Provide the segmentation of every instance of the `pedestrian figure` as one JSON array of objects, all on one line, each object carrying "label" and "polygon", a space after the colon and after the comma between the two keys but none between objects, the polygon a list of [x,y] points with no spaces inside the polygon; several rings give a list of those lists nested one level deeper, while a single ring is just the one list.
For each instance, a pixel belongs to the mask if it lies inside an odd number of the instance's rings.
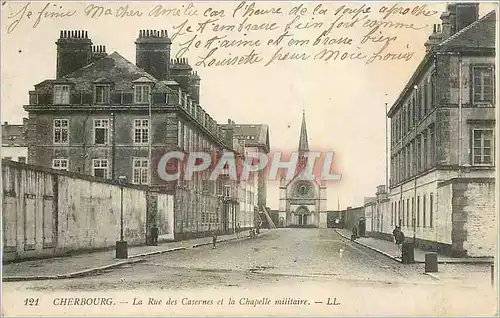
[{"label": "pedestrian figure", "polygon": [[394,230],[393,232],[395,243],[397,246],[397,257],[402,257],[402,254],[401,245],[404,243],[405,237],[404,233],[402,232],[399,226],[397,226]]},{"label": "pedestrian figure", "polygon": [[240,225],[241,224],[237,223],[236,228],[236,237],[239,238],[240,236],[240,232],[241,230]]},{"label": "pedestrian figure", "polygon": [[157,246],[158,244],[159,229],[158,229],[157,225],[153,225],[153,228],[152,226],[151,231],[152,245]]},{"label": "pedestrian figure", "polygon": [[212,230],[212,235],[213,249],[215,249],[216,248],[217,234],[215,230],[213,232]]},{"label": "pedestrian figure", "polygon": [[355,225],[352,230],[351,240],[353,241],[357,239],[358,237],[357,227]]}]

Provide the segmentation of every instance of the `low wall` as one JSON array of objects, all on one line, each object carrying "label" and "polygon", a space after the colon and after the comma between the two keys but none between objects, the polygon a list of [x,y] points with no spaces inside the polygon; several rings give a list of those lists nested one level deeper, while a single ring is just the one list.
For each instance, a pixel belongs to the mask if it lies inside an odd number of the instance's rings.
[{"label": "low wall", "polygon": [[[76,252],[113,247],[120,238],[121,212],[120,204],[123,197],[123,227],[124,239],[131,245],[145,244],[150,228],[155,221],[160,229],[160,235],[166,239],[173,239],[173,196],[163,193],[150,192],[147,187],[126,184],[123,188],[114,182],[83,175],[18,163],[2,159],[2,178],[3,198],[2,202],[3,232],[3,260],[8,261],[53,256]],[[152,206],[148,205],[148,201],[153,202]]]}]

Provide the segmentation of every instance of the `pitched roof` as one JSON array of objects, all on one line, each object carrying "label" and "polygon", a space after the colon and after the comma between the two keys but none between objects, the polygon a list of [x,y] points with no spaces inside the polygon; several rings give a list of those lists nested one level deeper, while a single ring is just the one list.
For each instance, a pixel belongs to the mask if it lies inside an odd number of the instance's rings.
[{"label": "pitched roof", "polygon": [[438,50],[443,50],[455,48],[459,48],[463,49],[468,48],[495,48],[495,35],[496,11],[494,10],[484,16],[443,41],[438,46]]},{"label": "pitched roof", "polygon": [[126,59],[118,53],[114,52],[90,64],[63,77],[64,78],[74,83],[77,90],[91,90],[91,84],[104,78],[115,84],[115,90],[127,90],[131,89],[132,82],[143,77],[148,80],[156,82],[157,81],[153,76]]},{"label": "pitched roof", "polygon": [[27,146],[27,134],[25,125],[21,124],[2,124],[2,145],[8,145]]},{"label": "pitched roof", "polygon": [[428,63],[431,61],[431,57],[438,52],[466,51],[468,49],[495,49],[496,31],[496,11],[493,10],[479,19],[469,25],[441,42],[426,53],[417,68],[396,100],[390,108],[387,114],[390,118],[400,103],[413,86],[415,81],[426,68]]}]

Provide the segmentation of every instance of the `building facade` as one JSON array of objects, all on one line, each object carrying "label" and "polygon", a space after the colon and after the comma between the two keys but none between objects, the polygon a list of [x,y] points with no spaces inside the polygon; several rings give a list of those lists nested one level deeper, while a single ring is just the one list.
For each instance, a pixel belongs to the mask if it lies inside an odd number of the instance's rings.
[{"label": "building facade", "polygon": [[280,192],[279,211],[279,224],[283,223],[287,226],[292,227],[314,227],[327,228],[326,187],[323,182],[315,178],[311,178],[307,175],[305,170],[307,163],[307,153],[309,152],[307,132],[305,117],[305,113],[303,114],[298,151],[298,163],[295,175],[290,181],[283,177],[280,181],[279,194]]},{"label": "building facade", "polygon": [[[237,213],[236,221],[242,229],[260,226],[263,218],[262,214],[266,213],[267,179],[266,169],[262,169],[256,173],[250,173],[248,178],[239,178],[234,187],[237,192],[238,204],[236,209]],[[262,124],[246,124],[236,123],[229,118],[227,124],[220,125],[224,130],[229,142],[233,142],[233,147],[238,159],[237,166],[241,167],[243,163],[250,154],[262,153],[268,154],[270,150],[269,135],[269,129],[268,125]]]},{"label": "building facade", "polygon": [[4,122],[2,126],[2,159],[12,160],[17,162],[26,163],[28,155],[28,143],[27,128],[28,118],[23,118],[23,124],[21,125],[9,124],[8,122]]},{"label": "building facade", "polygon": [[441,16],[441,25],[436,25],[426,44],[427,52],[398,98],[389,111],[388,116],[391,120],[391,169],[389,207],[383,218],[384,227],[376,227],[374,232],[387,233],[396,225],[400,225],[406,237],[415,237],[416,246],[432,249],[456,256],[490,256],[495,254],[496,246],[495,172],[495,38],[496,12],[493,11],[478,19],[479,3],[454,3],[448,5],[446,11]]},{"label": "building facade", "polygon": [[[234,210],[226,206],[236,204],[237,193],[229,190],[230,197],[224,196],[225,183],[222,177],[214,181],[209,180],[210,171],[194,173],[191,179],[185,177],[187,158],[189,153],[200,151],[208,152],[215,158],[220,158],[225,151],[234,152],[222,128],[200,105],[200,78],[185,59],[170,59],[171,41],[166,30],[141,30],[136,41],[136,63],[130,62],[117,52],[107,55],[105,46],[93,44],[86,31],[62,31],[57,42],[57,77],[38,83],[30,93],[30,102],[24,109],[29,113],[28,134],[29,139],[28,162],[32,164],[86,174],[100,178],[116,180],[120,176],[125,176],[128,183],[147,185],[175,195],[175,228],[176,238],[206,234],[213,230],[229,233],[234,225]],[[185,157],[162,161],[164,153],[179,151]],[[162,174],[178,174],[179,178],[172,181],[165,181]]]}]

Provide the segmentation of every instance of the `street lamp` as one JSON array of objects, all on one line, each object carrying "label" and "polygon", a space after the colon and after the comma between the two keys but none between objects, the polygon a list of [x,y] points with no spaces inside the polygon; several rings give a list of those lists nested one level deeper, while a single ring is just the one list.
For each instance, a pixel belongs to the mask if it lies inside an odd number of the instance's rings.
[{"label": "street lamp", "polygon": [[418,113],[420,113],[420,106],[422,106],[418,103],[419,97],[418,99],[419,89],[418,85],[414,85],[415,98],[414,100],[415,110],[413,114],[414,120],[414,135],[413,150],[415,158],[413,163],[414,169],[414,197],[412,201],[412,206],[413,214],[412,218],[413,226],[413,243],[415,246],[416,240],[416,218],[417,210],[416,212],[417,206],[417,184],[418,168],[419,170],[418,164],[418,160],[415,156],[420,154],[416,149],[417,143],[417,123],[419,119],[416,115],[417,109],[418,107]]},{"label": "street lamp", "polygon": [[127,259],[128,257],[128,250],[127,241],[124,241],[123,222],[124,222],[123,213],[123,190],[124,184],[126,180],[126,176],[121,175],[120,177],[119,175],[118,181],[120,188],[120,241],[116,241],[116,258],[121,259]]}]

